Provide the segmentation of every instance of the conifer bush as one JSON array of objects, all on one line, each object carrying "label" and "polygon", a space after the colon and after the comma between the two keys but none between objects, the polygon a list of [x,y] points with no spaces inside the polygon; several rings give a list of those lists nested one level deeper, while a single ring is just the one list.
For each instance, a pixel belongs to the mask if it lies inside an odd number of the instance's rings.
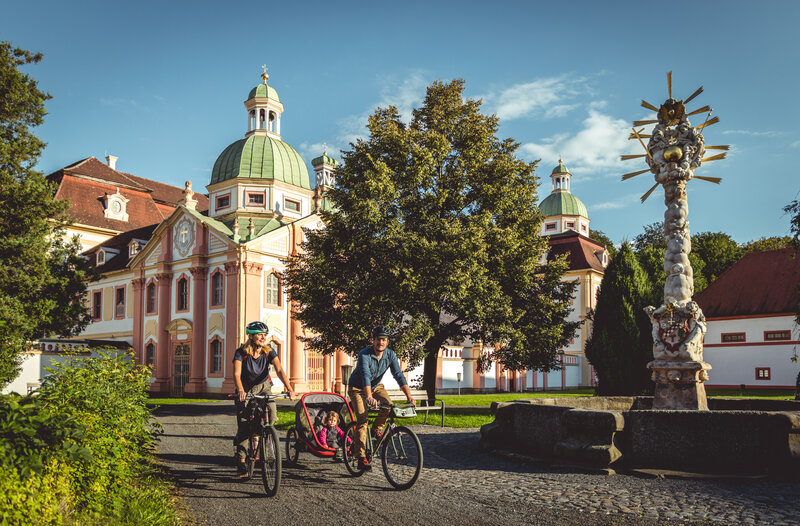
[{"label": "conifer bush", "polygon": [[591,316],[592,332],[585,348],[586,357],[594,367],[598,381],[596,393],[600,395],[638,395],[652,393],[653,385],[646,364],[653,359],[652,350],[651,323],[643,310],[653,298],[653,288],[629,244],[625,243],[606,269],[598,297],[595,311]]}]

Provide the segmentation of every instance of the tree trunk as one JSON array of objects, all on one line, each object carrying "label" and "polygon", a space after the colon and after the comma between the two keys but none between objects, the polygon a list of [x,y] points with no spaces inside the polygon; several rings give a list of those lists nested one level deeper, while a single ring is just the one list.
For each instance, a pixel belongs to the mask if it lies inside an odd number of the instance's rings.
[{"label": "tree trunk", "polygon": [[423,378],[423,388],[427,393],[429,405],[432,405],[436,395],[436,389],[438,357],[441,341],[437,338],[432,338],[427,341],[425,346],[426,350],[426,355],[424,359]]}]

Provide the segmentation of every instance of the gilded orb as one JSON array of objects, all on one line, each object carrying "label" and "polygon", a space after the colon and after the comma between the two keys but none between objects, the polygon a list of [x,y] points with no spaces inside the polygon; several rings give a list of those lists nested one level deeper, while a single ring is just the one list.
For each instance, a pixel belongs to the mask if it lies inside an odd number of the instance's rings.
[{"label": "gilded orb", "polygon": [[663,155],[664,159],[668,162],[676,162],[680,160],[683,156],[682,148],[677,145],[671,145],[665,149]]}]

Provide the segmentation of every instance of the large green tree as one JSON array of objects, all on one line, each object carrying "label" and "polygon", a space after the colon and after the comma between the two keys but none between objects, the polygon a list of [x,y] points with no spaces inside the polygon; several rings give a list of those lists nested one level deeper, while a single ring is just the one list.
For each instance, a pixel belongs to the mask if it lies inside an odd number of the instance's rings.
[{"label": "large green tree", "polygon": [[38,89],[37,82],[21,71],[21,67],[39,62],[43,56],[13,47],[9,42],[0,42],[0,385],[5,385],[16,376],[21,352],[29,339],[53,333],[64,335],[73,334],[88,323],[88,312],[81,300],[85,290],[86,264],[78,255],[75,241],[64,239],[67,203],[54,199],[54,189],[41,174],[33,169],[45,145],[30,130],[41,123],[46,113],[44,103],[51,97]]},{"label": "large green tree", "polygon": [[[650,304],[657,306],[662,302],[664,285],[666,280],[666,274],[664,270],[664,264],[666,245],[666,240],[662,221],[643,226],[643,232],[635,237],[632,246],[640,265],[645,272],[652,286]],[[692,266],[694,278],[694,291],[696,295],[709,285],[704,273],[705,263],[694,251],[689,254],[689,259]]]},{"label": "large green tree", "polygon": [[336,187],[328,192],[337,210],[323,213],[326,228],[308,233],[303,253],[290,260],[285,278],[300,321],[315,334],[305,339],[308,348],[328,354],[343,349],[353,354],[369,341],[369,329],[376,324],[387,324],[394,332],[392,348],[415,364],[424,359],[423,387],[434,396],[438,352],[444,344],[470,338],[501,346],[494,358],[512,369],[557,368],[557,351],[572,338],[578,323],[565,323],[574,283],[560,280],[566,265],[561,261],[540,265],[547,242],[538,234],[542,219],[537,206],[535,166],[516,157],[518,142],[496,138],[498,118],[480,113],[480,102],[463,98],[463,80],[447,83],[437,82],[428,87],[425,99],[406,125],[395,107],[380,108],[368,119],[369,138],[352,143],[337,174]]},{"label": "large green tree", "polygon": [[735,241],[727,234],[720,232],[702,232],[692,236],[692,253],[697,254],[703,261],[705,265],[702,272],[708,283],[712,283],[724,272],[739,260],[743,256],[743,251],[739,244]]},{"label": "large green tree", "polygon": [[629,243],[624,243],[606,269],[598,297],[595,311],[591,314],[592,332],[585,348],[586,357],[594,367],[598,381],[596,393],[600,395],[637,395],[650,392],[652,388],[650,373],[646,367],[647,363],[653,359],[652,350],[651,324],[643,309],[652,299],[652,287]]}]

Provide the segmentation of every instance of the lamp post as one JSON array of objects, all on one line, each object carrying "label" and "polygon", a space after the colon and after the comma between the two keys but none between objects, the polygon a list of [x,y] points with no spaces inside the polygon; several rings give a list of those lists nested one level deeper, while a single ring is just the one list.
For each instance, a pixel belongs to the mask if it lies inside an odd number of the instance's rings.
[{"label": "lamp post", "polygon": [[457,372],[458,391],[458,395],[460,396],[460,383],[462,378],[462,374],[461,372]]},{"label": "lamp post", "polygon": [[349,376],[351,375],[353,369],[353,365],[347,364],[340,366],[342,377],[342,382],[345,387],[345,393],[346,395]]}]

